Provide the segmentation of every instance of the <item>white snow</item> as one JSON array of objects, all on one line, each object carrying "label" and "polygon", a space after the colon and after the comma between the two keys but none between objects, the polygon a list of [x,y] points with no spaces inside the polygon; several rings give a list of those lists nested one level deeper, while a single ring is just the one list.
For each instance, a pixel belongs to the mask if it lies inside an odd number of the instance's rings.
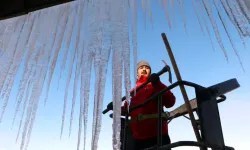
[{"label": "white snow", "polygon": [[[124,86],[128,104],[130,104],[129,89],[136,84],[130,82],[130,54],[132,51],[133,57],[134,72],[136,72],[137,55],[137,19],[138,3],[134,0],[77,0],[72,2],[32,12],[26,15],[0,21],[0,94],[2,104],[0,118],[1,123],[5,111],[18,70],[22,66],[21,78],[18,87],[18,92],[16,96],[16,108],[14,111],[13,124],[15,123],[16,117],[22,102],[21,117],[16,141],[21,135],[21,142],[20,149],[27,149],[32,132],[41,95],[45,89],[45,95],[44,104],[46,104],[52,78],[56,65],[59,65],[61,71],[58,80],[58,86],[63,72],[67,75],[63,107],[61,131],[61,137],[63,133],[68,98],[72,99],[70,116],[69,135],[71,134],[72,123],[74,119],[75,106],[77,101],[76,96],[80,89],[80,113],[78,118],[79,124],[77,150],[80,150],[82,128],[84,128],[83,146],[85,150],[86,141],[87,123],[90,89],[90,81],[92,66],[94,62],[95,82],[93,120],[92,131],[92,150],[98,149],[98,141],[101,130],[104,93],[108,61],[112,58],[112,95],[114,107],[113,126],[113,149],[120,149],[120,111],[122,92],[122,86]],[[214,3],[218,8],[211,4],[211,0],[194,0],[190,2],[193,7],[202,31],[204,24],[212,45],[213,43],[208,24],[211,23],[214,32],[217,40],[227,59],[227,54],[221,39],[218,25],[222,23],[224,29],[229,39],[236,54],[238,53],[228,32],[226,22],[222,16],[225,14],[236,29],[245,46],[244,37],[250,36],[249,27],[250,19],[249,7],[250,5],[248,0],[219,0]],[[180,0],[167,2],[163,0],[158,0],[158,3],[165,14],[170,28],[174,28],[172,17],[174,15],[173,8],[175,1],[179,6],[181,15],[186,31],[186,19],[183,6],[184,1]],[[138,1],[146,18],[147,15],[153,24],[152,0],[142,0]],[[73,93],[72,98],[68,97],[69,93],[68,88],[72,78],[74,78]],[[216,22],[213,11],[217,11],[221,22]],[[58,62],[60,53],[62,56],[62,61]],[[204,23],[201,24],[200,14]],[[130,39],[132,42],[132,47],[130,47]],[[123,65],[123,71],[119,69]],[[122,77],[124,77],[124,83],[122,83]],[[23,124],[23,132],[20,131]],[[208,23],[205,17],[208,17]],[[131,29],[128,28],[131,23]],[[128,36],[131,31],[131,37]],[[72,68],[76,68],[74,72]],[[136,80],[136,73],[134,77]]]}]

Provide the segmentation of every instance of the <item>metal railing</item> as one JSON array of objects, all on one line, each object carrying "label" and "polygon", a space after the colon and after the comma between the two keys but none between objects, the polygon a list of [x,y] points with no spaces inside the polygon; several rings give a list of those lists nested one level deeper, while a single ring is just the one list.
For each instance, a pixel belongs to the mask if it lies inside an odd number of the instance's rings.
[{"label": "metal railing", "polygon": [[[156,147],[148,148],[149,150],[156,149],[161,150],[165,150],[181,146],[197,146],[201,148],[202,150],[206,150],[207,148],[211,148],[214,150],[233,150],[234,148],[226,146],[224,144],[223,136],[218,134],[218,136],[221,136],[222,141],[219,141],[219,144],[212,144],[207,142],[209,138],[206,138],[206,136],[209,136],[209,133],[205,133],[204,129],[202,128],[206,128],[206,126],[202,126],[203,122],[200,122],[201,126],[201,135],[203,135],[202,140],[201,142],[187,141],[181,141],[166,145],[162,146],[162,139],[161,135],[162,131],[162,107],[163,109],[162,102],[162,94],[167,91],[172,89],[180,85],[184,85],[189,86],[195,88],[195,90],[197,97],[197,102],[198,110],[198,111],[202,113],[201,108],[202,110],[202,105],[211,99],[212,102],[212,100],[218,98],[216,97],[221,97],[216,103],[220,102],[225,100],[227,98],[222,94],[224,94],[233,90],[239,87],[239,85],[236,79],[232,79],[212,86],[207,88],[204,87],[194,83],[186,81],[178,81],[172,84],[153,95],[143,102],[135,106],[130,106],[129,110],[130,112],[134,110],[143,106],[153,100],[157,99],[158,103],[158,122],[157,143]],[[121,114],[125,114],[125,125],[123,141],[123,150],[126,150],[127,145],[127,132],[129,117],[127,110],[123,110]],[[207,116],[203,116],[201,121],[206,120]],[[218,127],[217,131],[218,130],[222,133],[221,128]],[[202,102],[202,98],[206,99],[206,101]],[[200,94],[200,93],[204,93],[205,95]],[[201,115],[207,115],[205,114],[198,114]],[[219,124],[217,125],[220,125],[220,121],[218,122]],[[216,117],[214,118],[218,117],[220,116],[214,116]],[[214,107],[217,107],[217,103],[216,106]]]}]

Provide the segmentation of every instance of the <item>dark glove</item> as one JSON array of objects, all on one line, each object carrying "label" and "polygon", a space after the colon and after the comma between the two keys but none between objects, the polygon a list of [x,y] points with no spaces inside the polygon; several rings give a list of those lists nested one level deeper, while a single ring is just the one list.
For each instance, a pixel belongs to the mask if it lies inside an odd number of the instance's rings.
[{"label": "dark glove", "polygon": [[148,79],[154,87],[155,84],[156,86],[156,83],[160,81],[160,80],[159,76],[155,73],[152,73],[149,77]]},{"label": "dark glove", "polygon": [[108,111],[109,110],[113,110],[113,103],[109,103],[107,106]]}]

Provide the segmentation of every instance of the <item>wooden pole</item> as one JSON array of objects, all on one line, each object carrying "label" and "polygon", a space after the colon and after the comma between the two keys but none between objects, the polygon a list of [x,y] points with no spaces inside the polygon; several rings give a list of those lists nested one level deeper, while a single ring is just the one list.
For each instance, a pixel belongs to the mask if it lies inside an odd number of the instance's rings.
[{"label": "wooden pole", "polygon": [[[184,99],[186,108],[187,108],[188,112],[192,125],[194,131],[196,136],[197,141],[200,142],[201,140],[201,138],[198,130],[197,125],[195,121],[193,112],[190,105],[189,101],[184,85],[180,85],[180,89]],[[165,34],[166,33],[163,33],[161,34],[165,45],[173,67],[175,73],[178,81],[182,81],[182,79],[179,71],[173,54],[169,43]]]}]

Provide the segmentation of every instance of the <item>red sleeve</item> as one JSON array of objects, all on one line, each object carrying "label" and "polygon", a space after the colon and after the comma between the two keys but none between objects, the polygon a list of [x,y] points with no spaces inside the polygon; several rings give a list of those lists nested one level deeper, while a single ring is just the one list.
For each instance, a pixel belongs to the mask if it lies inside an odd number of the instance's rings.
[{"label": "red sleeve", "polygon": [[[168,108],[172,107],[175,103],[176,99],[172,92],[169,90],[165,92],[164,92],[162,96],[162,100],[163,104],[166,108]],[[167,88],[167,86],[163,84],[163,83],[159,81],[156,85],[156,86],[158,90],[159,91],[165,88]]]}]

